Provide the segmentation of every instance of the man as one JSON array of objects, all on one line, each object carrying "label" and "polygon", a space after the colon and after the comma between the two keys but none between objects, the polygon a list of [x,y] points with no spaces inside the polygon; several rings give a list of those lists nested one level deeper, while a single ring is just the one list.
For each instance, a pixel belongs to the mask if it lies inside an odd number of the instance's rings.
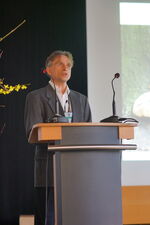
[{"label": "man", "polygon": [[[64,51],[54,51],[46,60],[45,71],[50,78],[49,84],[46,87],[33,91],[27,95],[25,107],[25,123],[26,133],[28,137],[34,123],[35,124],[49,121],[51,122],[56,116],[54,115],[58,114],[68,119],[68,114],[70,122],[91,122],[91,113],[87,97],[79,93],[69,89],[67,83],[71,76],[71,70],[73,66],[73,58],[71,53]],[[36,146],[35,157],[35,180],[34,184],[36,188],[38,193],[36,198],[37,204],[40,207],[37,208],[36,225],[44,225],[44,219],[43,204],[40,195],[43,196],[43,188],[46,184],[46,178],[45,176],[46,172],[47,150],[47,146],[42,144]],[[49,162],[50,170],[49,168],[50,177],[48,185],[50,188],[50,193],[52,193],[53,186],[52,165],[52,155],[49,158]],[[50,195],[51,203],[53,205],[53,200]],[[58,104],[57,111],[56,108],[57,102]],[[48,224],[53,224],[53,220],[52,222]],[[50,216],[53,217],[53,215]]]}]

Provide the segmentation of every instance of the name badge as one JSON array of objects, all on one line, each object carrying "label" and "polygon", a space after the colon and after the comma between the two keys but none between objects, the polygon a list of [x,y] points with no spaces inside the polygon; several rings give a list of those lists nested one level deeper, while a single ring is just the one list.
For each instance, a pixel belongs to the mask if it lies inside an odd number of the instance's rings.
[{"label": "name badge", "polygon": [[72,121],[72,117],[73,113],[71,112],[66,112],[64,113],[66,118],[67,118],[69,123],[73,122]]}]

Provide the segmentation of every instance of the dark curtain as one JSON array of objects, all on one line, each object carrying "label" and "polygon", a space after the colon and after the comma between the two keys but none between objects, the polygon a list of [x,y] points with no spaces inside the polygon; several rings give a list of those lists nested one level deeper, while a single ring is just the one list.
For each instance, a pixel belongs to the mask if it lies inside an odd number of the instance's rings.
[{"label": "dark curtain", "polygon": [[34,146],[27,143],[24,128],[24,108],[25,98],[28,92],[46,85],[48,81],[47,77],[41,73],[46,58],[53,50],[67,50],[73,53],[75,64],[72,73],[72,77],[69,83],[70,88],[87,95],[87,84],[86,45],[86,29],[85,0],[65,0],[25,1],[6,1],[1,2],[0,11],[0,37],[2,37],[14,28],[26,18],[26,23],[9,36],[0,42],[0,49],[4,51],[0,62],[0,78],[5,78],[4,82],[11,85],[31,83],[27,90],[12,93],[8,95],[4,95],[0,94],[0,105],[5,105],[6,107],[0,108],[0,131],[5,126],[3,132],[0,136],[0,220],[0,225],[17,225],[18,223],[20,214],[30,214],[34,213],[33,191],[33,170]]}]

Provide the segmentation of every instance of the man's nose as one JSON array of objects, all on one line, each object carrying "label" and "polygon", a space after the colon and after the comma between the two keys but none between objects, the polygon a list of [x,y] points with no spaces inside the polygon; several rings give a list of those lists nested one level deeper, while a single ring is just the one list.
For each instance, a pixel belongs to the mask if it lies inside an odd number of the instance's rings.
[{"label": "man's nose", "polygon": [[63,69],[67,70],[68,69],[68,65],[67,64],[63,64]]}]

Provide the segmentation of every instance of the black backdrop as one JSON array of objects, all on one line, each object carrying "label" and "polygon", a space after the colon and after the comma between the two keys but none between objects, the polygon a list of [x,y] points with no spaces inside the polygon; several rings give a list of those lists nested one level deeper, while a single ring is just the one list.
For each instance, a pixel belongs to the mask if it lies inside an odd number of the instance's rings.
[{"label": "black backdrop", "polygon": [[46,76],[41,73],[46,57],[54,50],[66,50],[71,51],[74,57],[75,63],[72,73],[72,78],[69,84],[71,88],[85,94],[87,93],[87,86],[86,43],[86,25],[85,0],[60,0],[30,1],[26,2],[18,1],[6,1],[1,2],[0,11],[0,37],[2,37],[26,18],[26,23],[12,34],[0,43],[0,49],[4,50],[0,62],[0,78],[5,78],[5,83],[14,85],[20,83],[32,83],[27,90],[7,95],[0,95],[0,104],[5,104],[7,108],[0,108],[0,127],[5,123],[7,124],[3,133],[0,137],[0,225],[18,225],[19,214],[30,214],[34,213],[33,194],[33,166],[34,146],[28,144],[25,135],[23,118],[25,97],[29,91],[39,88],[47,84],[48,80]]}]

